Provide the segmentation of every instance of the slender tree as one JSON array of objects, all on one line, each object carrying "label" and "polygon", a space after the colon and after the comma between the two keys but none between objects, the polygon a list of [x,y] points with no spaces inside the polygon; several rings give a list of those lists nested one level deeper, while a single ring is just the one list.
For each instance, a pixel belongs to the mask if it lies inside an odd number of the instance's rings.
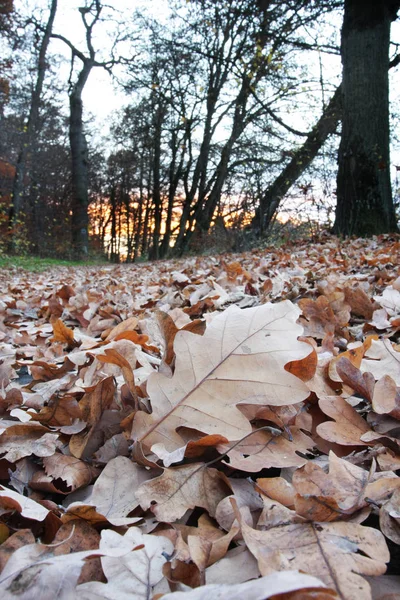
[{"label": "slender tree", "polygon": [[[74,255],[78,258],[86,258],[88,254],[89,241],[88,224],[89,226],[88,207],[89,202],[88,187],[88,150],[83,119],[83,107],[82,94],[91,72],[94,67],[101,67],[111,73],[112,67],[123,60],[114,58],[113,51],[110,59],[106,61],[97,61],[96,56],[96,51],[93,44],[93,31],[100,18],[104,5],[100,0],[91,0],[79,9],[85,32],[86,46],[85,51],[79,50],[71,41],[61,34],[52,34],[52,37],[63,41],[69,48],[71,52],[71,71],[69,83],[69,104],[70,108],[69,131],[72,165],[72,180],[74,201],[72,211],[72,239]],[[76,60],[80,61],[81,67],[75,79],[73,79],[74,65]],[[117,43],[117,37],[114,41],[113,49]]]},{"label": "slender tree", "polygon": [[16,165],[12,194],[12,200],[9,211],[9,251],[14,252],[16,248],[16,226],[18,222],[22,205],[23,184],[29,158],[37,134],[39,122],[39,111],[42,97],[44,80],[47,68],[47,62],[46,58],[52,32],[55,17],[57,9],[57,0],[52,0],[51,2],[48,20],[43,32],[38,54],[36,82],[32,92],[28,117]]}]

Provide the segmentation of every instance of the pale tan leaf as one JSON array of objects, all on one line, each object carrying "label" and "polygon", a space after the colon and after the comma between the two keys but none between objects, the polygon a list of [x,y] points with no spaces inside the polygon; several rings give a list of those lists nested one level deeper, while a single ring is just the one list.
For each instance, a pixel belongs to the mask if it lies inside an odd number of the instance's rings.
[{"label": "pale tan leaf", "polygon": [[173,545],[168,539],[162,536],[155,536],[143,534],[138,528],[132,527],[122,536],[111,530],[103,531],[100,546],[100,551],[109,551],[114,549],[123,548],[125,544],[141,548],[137,550],[119,558],[106,557],[102,558],[102,566],[107,579],[107,583],[91,582],[80,585],[76,588],[76,600],[149,600],[157,592],[166,592],[170,589],[162,573],[162,568],[168,557],[173,551]]},{"label": "pale tan leaf", "polygon": [[305,523],[285,525],[265,531],[258,531],[250,527],[239,517],[241,521],[242,533],[247,546],[257,559],[261,574],[268,574],[275,570],[286,570],[288,565],[318,577],[329,587],[336,589],[343,600],[372,600],[369,585],[360,575],[379,575],[384,573],[390,557],[383,535],[379,531],[354,523],[341,522],[329,523]]},{"label": "pale tan leaf", "polygon": [[206,569],[206,584],[222,584],[228,581],[232,584],[242,583],[251,579],[257,579],[260,575],[257,562],[253,555],[247,549],[244,545],[229,550],[224,557]]},{"label": "pale tan leaf", "polygon": [[[214,584],[206,585],[191,591],[183,592],[176,592],[164,595],[162,600],[208,600],[212,599],[225,600],[265,600],[278,595],[297,591],[305,591],[308,589],[316,589],[312,597],[316,600],[319,598],[318,591],[327,592],[325,599],[337,597],[332,591],[326,589],[318,578],[295,571],[288,570],[280,573],[275,573],[247,582],[233,585],[227,584]],[[294,600],[296,596],[290,596]]]},{"label": "pale tan leaf", "polygon": [[43,521],[49,513],[49,510],[37,502],[3,486],[0,486],[0,511],[3,513],[10,512],[17,510],[23,517],[39,521]]},{"label": "pale tan leaf", "polygon": [[263,405],[267,404],[280,406],[299,402],[307,397],[309,393],[304,383],[283,369],[286,363],[303,358],[312,351],[311,345],[296,340],[302,329],[296,322],[300,310],[287,300],[279,304],[267,304],[254,308],[242,310],[232,306],[214,318],[202,337],[188,332],[178,332],[175,339],[176,369],[172,379],[157,373],[149,377],[147,387],[151,400],[153,411],[151,415],[142,412],[138,412],[133,423],[132,436],[149,448],[156,443],[163,443],[169,451],[184,445],[176,429],[181,426],[187,426],[207,434],[220,434],[232,440],[239,439],[252,431],[250,424],[236,406],[240,403]]},{"label": "pale tan leaf", "polygon": [[229,493],[229,489],[219,471],[207,467],[201,463],[166,469],[161,476],[144,483],[137,489],[135,495],[144,510],[150,508],[159,521],[173,522],[178,519],[190,508],[201,507],[207,510],[209,514],[213,517],[220,501]]},{"label": "pale tan leaf", "polygon": [[137,521],[126,516],[140,504],[136,496],[137,490],[142,482],[146,481],[151,475],[147,470],[135,464],[127,458],[121,456],[113,459],[108,463],[95,483],[90,496],[86,499],[84,503],[75,502],[68,507],[67,515],[73,518],[79,514],[82,515],[82,510],[88,507],[94,507],[97,513],[106,518],[108,522],[116,526],[128,524]]},{"label": "pale tan leaf", "polygon": [[7,453],[2,457],[11,462],[15,462],[20,459],[33,454],[39,457],[44,457],[53,455],[57,447],[58,434],[52,433],[46,428],[38,424],[29,422],[29,423],[10,425],[0,436],[0,454]]},{"label": "pale tan leaf", "polygon": [[319,399],[319,405],[321,409],[325,414],[334,419],[334,421],[326,421],[317,426],[317,433],[324,439],[338,444],[354,446],[357,445],[363,446],[367,444],[361,440],[361,436],[367,432],[371,431],[367,423],[357,411],[341,397],[331,396],[327,396]]},{"label": "pale tan leaf", "polygon": [[230,499],[234,498],[239,508],[246,507],[250,523],[253,524],[254,519],[258,517],[263,506],[262,500],[259,494],[255,489],[254,483],[245,479],[229,479],[228,482],[233,491],[233,495],[228,496],[222,499],[219,503],[216,510],[215,517],[220,527],[227,531],[231,529],[236,517]]},{"label": "pale tan leaf", "polygon": [[[247,437],[243,442],[237,445],[229,451],[229,465],[234,468],[249,472],[257,472],[264,468],[270,468],[274,467],[279,468],[304,465],[308,460],[299,454],[305,454],[313,448],[314,444],[312,439],[296,428],[291,428],[291,440],[288,439],[283,432],[280,436],[266,430],[257,431],[252,435]],[[218,448],[220,452],[227,452],[230,445],[220,444]]]},{"label": "pale tan leaf", "polygon": [[106,555],[120,558],[133,551],[136,545],[132,544],[126,544],[119,547],[103,548],[99,550],[89,550],[54,556],[52,546],[36,543],[20,548],[11,556],[0,575],[0,588],[2,592],[2,600],[31,600],[35,598],[42,600],[70,600],[76,597],[76,586],[85,560],[90,557]]},{"label": "pale tan leaf", "polygon": [[256,489],[271,498],[276,500],[288,508],[293,508],[294,506],[295,491],[292,484],[282,477],[272,477],[268,478],[260,478],[256,480]]},{"label": "pale tan leaf", "polygon": [[396,400],[397,390],[395,381],[388,375],[385,375],[376,382],[374,389],[372,400],[372,406],[374,411],[379,414],[388,414],[396,408]]},{"label": "pale tan leaf", "polygon": [[395,381],[396,385],[400,386],[400,352],[391,344],[390,340],[387,339],[383,340],[372,340],[371,347],[367,350],[361,363],[361,369],[363,372],[368,371],[372,373],[377,381],[378,380],[385,375],[388,375]]},{"label": "pale tan leaf", "polygon": [[43,459],[43,463],[46,474],[54,479],[59,478],[65,482],[68,487],[70,492],[74,491],[79,488],[90,484],[93,478],[99,474],[99,470],[80,460],[72,456],[64,455],[56,452],[54,455]]}]

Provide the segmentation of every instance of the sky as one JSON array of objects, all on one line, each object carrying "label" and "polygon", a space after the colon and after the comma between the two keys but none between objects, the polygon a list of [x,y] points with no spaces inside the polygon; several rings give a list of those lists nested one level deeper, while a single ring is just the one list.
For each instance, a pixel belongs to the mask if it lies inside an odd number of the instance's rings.
[{"label": "sky", "polygon": [[[129,102],[129,98],[119,89],[114,85],[111,77],[104,69],[94,68],[84,89],[83,100],[86,111],[86,117],[91,116],[91,131],[97,131],[99,135],[107,135],[110,124],[116,111]],[[64,35],[79,48],[85,51],[84,29],[78,7],[84,5],[84,0],[59,0],[58,9],[53,31]],[[132,19],[135,9],[144,9],[154,16],[160,19],[165,18],[168,11],[168,0],[109,0],[104,3],[115,10],[115,17],[127,22]],[[69,65],[70,51],[62,41],[52,40],[51,50],[66,57],[66,62],[60,69],[61,80],[67,81],[69,73]],[[23,8],[26,14],[31,14],[33,5],[44,9],[45,18],[47,17],[50,0],[15,0],[16,9]],[[95,29],[94,46],[105,53],[103,57],[107,56],[107,45],[109,40],[102,25],[98,23]],[[391,73],[391,83],[392,106],[396,108],[395,98],[400,94],[399,78],[400,66]],[[325,76],[327,84],[330,79],[329,68],[337,84],[340,76],[340,62],[336,57],[334,65],[328,66],[328,70]],[[400,141],[393,146],[392,159],[394,173],[396,164],[400,164]],[[400,43],[400,21],[392,23],[392,39]],[[305,125],[301,123],[293,116],[292,125],[300,129],[304,129]],[[336,29],[340,32],[340,22]],[[65,101],[67,106],[67,97],[65,93]],[[109,20],[106,27],[110,26]],[[329,60],[325,55],[324,60]],[[397,133],[400,138],[400,132]]]},{"label": "sky", "polygon": [[[95,124],[103,130],[107,130],[111,115],[130,100],[123,91],[114,84],[111,75],[101,68],[93,68],[83,92],[83,101],[91,115],[95,120]],[[61,33],[70,39],[79,48],[85,49],[84,35],[85,31],[77,7],[84,5],[84,0],[59,0],[59,7],[54,26],[54,33]],[[128,21],[133,18],[134,10],[144,10],[161,18],[167,14],[168,0],[109,0],[106,4],[111,5],[115,11],[115,18]],[[99,23],[96,27],[96,35],[94,42],[95,50],[106,48],[107,36],[101,34],[97,35],[100,30]],[[66,57],[70,57],[69,51],[62,42],[54,40],[53,47],[62,54],[66,52]],[[68,77],[69,67],[65,66],[65,76]],[[40,0],[40,2],[46,4],[46,0]],[[106,51],[103,56],[107,58]]]}]

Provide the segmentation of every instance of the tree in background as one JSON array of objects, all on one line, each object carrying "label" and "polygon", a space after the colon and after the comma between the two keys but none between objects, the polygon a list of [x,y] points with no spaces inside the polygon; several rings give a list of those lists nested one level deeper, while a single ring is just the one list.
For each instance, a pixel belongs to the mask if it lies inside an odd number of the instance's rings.
[{"label": "tree in background", "polygon": [[345,235],[368,235],[397,231],[390,179],[389,133],[389,85],[388,78],[389,60],[390,26],[400,7],[400,2],[396,0],[345,0],[341,51],[343,67],[342,100],[342,134],[338,157],[337,204],[334,232]]},{"label": "tree in background", "polygon": [[[303,81],[294,75],[301,66],[293,64],[292,53],[302,50],[302,28],[313,23],[317,12],[308,10],[308,2],[292,0],[262,4],[247,0],[223,2],[196,0],[188,5],[175,2],[176,13],[165,27],[150,21],[136,19],[146,45],[140,52],[141,60],[132,64],[129,90],[139,98],[149,126],[151,150],[149,154],[151,177],[149,194],[153,219],[150,258],[165,256],[174,240],[176,253],[182,253],[190,246],[202,246],[201,238],[206,235],[216,218],[224,213],[221,203],[230,196],[240,193],[240,186],[234,184],[235,175],[238,181],[250,171],[263,172],[266,180],[284,161],[283,149],[288,145],[287,136],[306,135],[290,126],[284,106],[294,102],[293,97],[299,93]],[[138,137],[131,131],[128,136],[133,140]],[[124,115],[123,126],[128,127]]]},{"label": "tree in background", "polygon": [[39,126],[39,113],[42,97],[44,80],[47,68],[47,53],[57,8],[57,0],[52,0],[48,19],[44,29],[42,37],[40,41],[38,51],[36,81],[31,95],[29,113],[22,138],[18,158],[16,163],[12,194],[12,199],[9,210],[9,251],[15,252],[17,245],[17,235],[24,190],[24,180],[31,152],[35,151]]},{"label": "tree in background", "polygon": [[[33,14],[24,16],[31,24],[27,34],[36,33],[36,53],[18,59],[23,67],[18,78],[10,78],[10,91],[0,83],[0,157],[3,167],[1,211],[8,207],[9,179],[14,165],[25,156],[25,175],[19,178],[24,219],[20,229],[32,252],[52,252],[86,258],[89,246],[89,234],[96,250],[107,252],[112,261],[162,258],[168,255],[202,251],[208,243],[223,242],[228,249],[240,249],[249,237],[267,236],[276,225],[276,214],[281,201],[295,197],[298,206],[314,206],[319,202],[318,187],[328,189],[319,170],[322,162],[329,159],[329,177],[333,182],[340,121],[349,117],[354,95],[350,91],[356,67],[354,46],[342,45],[342,58],[345,71],[345,54],[352,57],[353,71],[339,87],[339,28],[334,24],[343,18],[344,0],[284,0],[169,0],[170,17],[160,20],[134,12],[119,31],[110,7],[100,0],[87,0],[77,13],[83,25],[84,47],[80,49],[62,29],[50,36],[61,41],[71,54],[69,81],[51,78],[58,58],[49,52],[46,76],[31,150],[21,151],[28,136],[22,123],[32,108],[32,91],[38,80],[38,55],[47,30]],[[90,121],[84,122],[82,95],[93,67],[112,68],[119,61],[118,80],[130,95],[130,104],[115,117],[111,135],[101,140],[92,133]],[[370,198],[361,183],[367,183],[366,171],[357,172],[358,198],[367,198],[361,212],[372,214],[370,207],[375,208],[374,226],[385,213],[391,214],[391,224],[378,231],[395,229],[394,211]],[[341,202],[339,179],[336,231],[343,234],[360,233],[349,224],[360,220],[351,201]],[[379,180],[387,193],[388,160],[375,143],[370,181]],[[396,14],[399,2],[385,0],[373,13],[386,15],[384,44],[388,44],[387,26]],[[116,48],[123,37],[126,49],[135,45],[135,59],[115,60]],[[334,56],[338,66],[336,84],[325,72],[325,55]],[[344,124],[340,160],[354,168],[354,156],[342,151],[345,137],[355,129]],[[349,168],[342,177],[343,189],[351,191]],[[58,92],[68,93],[69,107],[59,104]],[[351,153],[356,148],[367,156],[364,145],[352,140]],[[367,122],[374,122],[375,114],[371,108]],[[363,105],[354,116],[368,110]],[[372,67],[381,73],[384,65]],[[346,228],[340,229],[340,214]],[[95,40],[106,35],[101,45]],[[253,216],[253,232],[248,231]],[[346,7],[357,4],[346,0]],[[48,0],[49,9],[56,2]]]},{"label": "tree in background", "polygon": [[[85,30],[86,46],[87,55],[74,46],[69,39],[60,34],[52,34],[53,38],[59,39],[67,45],[71,52],[71,67],[69,85],[69,105],[70,109],[69,126],[69,136],[72,165],[72,178],[73,200],[71,226],[72,224],[72,240],[73,252],[76,258],[84,258],[88,256],[89,240],[88,225],[89,221],[88,212],[89,199],[88,192],[88,148],[84,129],[82,93],[91,71],[93,67],[111,68],[111,64],[96,61],[96,54],[92,40],[94,27],[99,20],[103,5],[99,0],[94,0],[79,9]],[[81,61],[81,68],[73,82],[74,65],[76,60]]]}]

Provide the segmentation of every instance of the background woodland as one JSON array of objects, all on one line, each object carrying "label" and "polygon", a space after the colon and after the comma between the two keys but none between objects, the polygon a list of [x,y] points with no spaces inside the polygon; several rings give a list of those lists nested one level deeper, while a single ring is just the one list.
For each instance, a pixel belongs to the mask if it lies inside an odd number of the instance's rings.
[{"label": "background woodland", "polygon": [[[342,235],[363,235],[396,231],[396,207],[391,186],[392,174],[395,201],[398,197],[394,168],[389,165],[389,71],[396,77],[397,44],[390,42],[390,29],[400,5],[395,1],[373,2],[321,0],[164,1],[160,10],[121,10],[121,2],[107,3],[95,0],[76,7],[79,33],[69,30],[68,19],[56,21],[66,8],[63,2],[28,3],[1,0],[0,9],[3,57],[0,66],[0,214],[2,233],[2,251],[83,258],[90,253],[108,257],[112,261],[160,258],[209,248],[214,251],[246,249],[284,227],[286,237],[300,221],[307,234],[326,224]],[[109,115],[109,129],[96,130],[92,116],[102,99],[101,90],[93,103],[83,101],[89,78],[98,70],[107,71],[114,82],[115,94],[126,94],[123,107]],[[398,121],[392,113],[392,132]]]}]

